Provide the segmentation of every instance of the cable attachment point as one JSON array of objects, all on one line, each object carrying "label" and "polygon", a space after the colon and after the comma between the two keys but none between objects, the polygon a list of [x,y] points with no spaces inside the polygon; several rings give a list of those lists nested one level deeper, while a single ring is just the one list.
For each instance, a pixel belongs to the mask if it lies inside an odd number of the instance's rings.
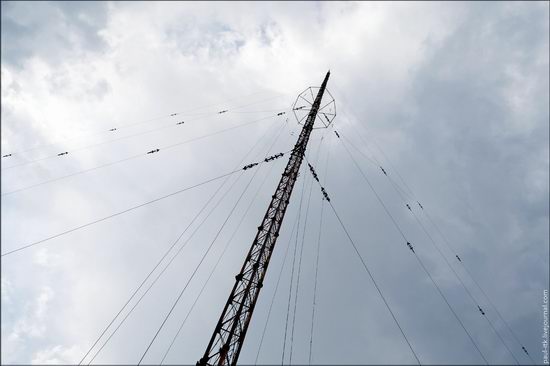
[{"label": "cable attachment point", "polygon": [[381,165],[380,168],[383,173],[383,174],[387,176],[387,172],[385,170]]},{"label": "cable attachment point", "polygon": [[4,158],[9,157],[13,155],[10,153],[11,154],[7,154],[2,157]]},{"label": "cable attachment point", "polygon": [[481,314],[484,315],[485,315],[485,313],[482,308],[478,305],[478,308]]},{"label": "cable attachment point", "polygon": [[407,242],[407,245],[412,252],[415,253],[414,249],[410,242]]},{"label": "cable attachment point", "polygon": [[57,155],[57,156],[61,156],[66,155],[69,153],[67,152],[63,152],[58,154]]},{"label": "cable attachment point", "polygon": [[148,154],[152,154],[157,152],[161,150],[158,149],[153,149],[155,150],[152,150],[146,153]]}]

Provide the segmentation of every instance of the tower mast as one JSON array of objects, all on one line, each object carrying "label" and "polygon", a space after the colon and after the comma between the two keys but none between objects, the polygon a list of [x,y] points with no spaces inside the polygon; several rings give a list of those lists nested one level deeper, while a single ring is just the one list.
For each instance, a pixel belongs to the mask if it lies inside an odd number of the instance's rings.
[{"label": "tower mast", "polygon": [[330,70],[326,75],[322,84],[312,105],[306,120],[270,203],[240,272],[236,277],[236,281],[211,338],[204,355],[196,364],[200,366],[213,365],[236,365],[252,315],[278,236],[303,159],[310,136],[330,74]]}]

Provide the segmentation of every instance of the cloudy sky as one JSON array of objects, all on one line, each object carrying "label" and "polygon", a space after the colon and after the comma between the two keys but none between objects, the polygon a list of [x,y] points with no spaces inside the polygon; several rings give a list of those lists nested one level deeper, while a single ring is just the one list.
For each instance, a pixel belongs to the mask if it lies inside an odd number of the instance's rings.
[{"label": "cloudy sky", "polygon": [[[298,2],[294,3],[64,2],[1,2],[1,147],[2,157],[1,187],[2,254],[213,178],[292,147],[300,128],[290,110],[298,94],[310,86],[318,86],[330,68],[329,90],[336,100],[337,116],[331,128],[313,131],[307,153],[341,218],[422,364],[480,364],[484,356],[489,364],[530,364],[516,337],[537,363],[542,363],[543,291],[548,289],[549,223],[549,2],[399,3]],[[189,227],[168,257],[175,259],[124,322],[120,323],[167,262],[162,264],[84,360],[95,363],[138,363],[182,289],[184,294],[143,359],[144,363],[194,363],[201,357],[288,157],[212,182],[2,257],[1,363],[78,363],[170,246]],[[240,357],[241,363],[308,363],[325,364],[416,364],[416,360],[330,207],[322,203],[320,191],[307,170],[301,171]],[[463,329],[380,203],[385,205],[471,337]],[[478,282],[514,333],[504,323],[471,278]],[[310,343],[315,282],[316,294],[313,339]],[[118,324],[122,324],[101,350],[97,352]]]}]

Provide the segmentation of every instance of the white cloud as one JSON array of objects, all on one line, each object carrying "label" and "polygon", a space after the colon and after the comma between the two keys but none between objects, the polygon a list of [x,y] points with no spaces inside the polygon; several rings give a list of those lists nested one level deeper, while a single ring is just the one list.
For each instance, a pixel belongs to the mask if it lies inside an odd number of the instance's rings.
[{"label": "white cloud", "polygon": [[82,354],[82,350],[75,346],[67,348],[61,345],[57,345],[44,350],[39,351],[34,354],[32,359],[31,364],[45,365],[62,364],[70,364],[74,363],[77,358]]}]

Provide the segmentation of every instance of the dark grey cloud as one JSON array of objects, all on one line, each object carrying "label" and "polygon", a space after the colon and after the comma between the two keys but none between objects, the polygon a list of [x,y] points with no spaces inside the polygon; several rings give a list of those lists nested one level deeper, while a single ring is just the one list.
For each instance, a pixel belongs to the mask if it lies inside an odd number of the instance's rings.
[{"label": "dark grey cloud", "polygon": [[59,63],[83,53],[96,52],[102,52],[108,45],[99,33],[106,26],[108,9],[108,2],[100,2],[76,1],[26,3],[6,1],[2,3],[2,17],[1,21],[2,35],[2,62],[14,66],[20,67],[29,58],[36,57],[43,61],[54,63]]}]

